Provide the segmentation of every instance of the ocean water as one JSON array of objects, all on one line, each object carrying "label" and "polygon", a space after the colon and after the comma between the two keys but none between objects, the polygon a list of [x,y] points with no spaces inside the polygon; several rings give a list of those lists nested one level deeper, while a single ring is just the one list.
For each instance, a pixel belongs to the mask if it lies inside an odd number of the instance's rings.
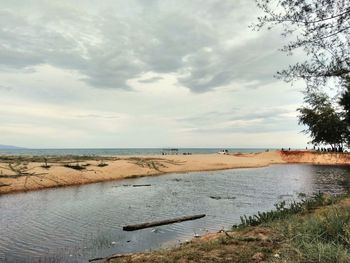
[{"label": "ocean water", "polygon": [[[33,155],[37,156],[50,155],[73,155],[88,156],[125,155],[157,155],[170,149],[168,148],[99,148],[86,148],[82,149],[76,148],[68,148],[64,149],[0,149],[0,155]],[[188,153],[197,154],[206,154],[215,153],[221,150],[226,149],[230,152],[252,153],[265,151],[269,148],[178,148],[178,154]]]}]

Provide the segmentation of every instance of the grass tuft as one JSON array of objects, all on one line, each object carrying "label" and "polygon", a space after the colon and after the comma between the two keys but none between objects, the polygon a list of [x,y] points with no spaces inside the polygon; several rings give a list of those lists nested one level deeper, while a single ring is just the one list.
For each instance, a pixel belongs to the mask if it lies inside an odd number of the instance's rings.
[{"label": "grass tuft", "polygon": [[100,161],[100,163],[96,166],[100,167],[104,167],[108,166],[108,164],[102,161]]},{"label": "grass tuft", "polygon": [[264,212],[259,211],[256,215],[250,216],[245,215],[240,217],[241,222],[238,226],[236,225],[232,226],[235,228],[239,227],[240,228],[250,226],[256,226],[265,223],[271,222],[277,220],[284,219],[292,215],[304,212],[310,211],[318,207],[323,205],[327,205],[331,204],[336,201],[336,197],[328,197],[320,192],[315,194],[310,197],[305,197],[299,201],[295,201],[291,202],[288,207],[286,201],[282,201],[276,204],[275,205],[275,210]]},{"label": "grass tuft", "polygon": [[82,165],[78,163],[74,164],[64,164],[63,166],[67,168],[70,168],[76,170],[85,170],[88,165],[89,164]]},{"label": "grass tuft", "polygon": [[335,207],[330,207],[322,212],[309,215],[301,219],[295,216],[287,220],[282,221],[275,226],[275,228],[282,232],[289,244],[281,253],[288,262],[334,262],[350,262],[350,208],[344,208],[340,209]]}]

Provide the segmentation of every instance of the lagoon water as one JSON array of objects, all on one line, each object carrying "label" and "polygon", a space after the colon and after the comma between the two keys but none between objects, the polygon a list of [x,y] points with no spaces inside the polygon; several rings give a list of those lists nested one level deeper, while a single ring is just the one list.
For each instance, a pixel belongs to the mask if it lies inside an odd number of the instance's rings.
[{"label": "lagoon water", "polygon": [[[350,170],[346,167],[302,165],[275,165],[269,167],[206,172],[185,173],[125,180],[15,194],[0,196],[0,262],[86,262],[90,258],[114,254],[141,251],[174,245],[191,238],[196,234],[202,235],[209,231],[217,231],[222,228],[229,229],[232,225],[240,222],[239,217],[244,214],[250,215],[260,211],[272,210],[277,201],[297,199],[299,193],[309,193],[324,191],[336,194],[347,190],[350,185]],[[201,213],[205,213],[207,217],[197,220],[131,232],[122,231],[123,225],[145,222]],[[147,187],[132,187],[132,184],[152,184]]]}]

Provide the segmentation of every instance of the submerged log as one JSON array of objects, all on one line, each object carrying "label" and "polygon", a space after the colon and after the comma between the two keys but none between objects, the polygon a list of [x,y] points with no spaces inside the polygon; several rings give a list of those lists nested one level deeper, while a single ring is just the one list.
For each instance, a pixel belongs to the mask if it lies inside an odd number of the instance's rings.
[{"label": "submerged log", "polygon": [[132,225],[128,225],[123,227],[123,230],[126,231],[133,231],[141,229],[147,228],[164,225],[169,224],[177,223],[185,221],[194,220],[202,218],[206,216],[205,214],[199,214],[201,215],[185,216],[181,217],[172,219],[158,221],[145,223]]},{"label": "submerged log", "polygon": [[128,254],[116,254],[106,257],[99,257],[87,260],[90,262],[104,260],[106,262],[111,261],[109,260],[118,258],[127,257],[133,255],[130,253]]}]

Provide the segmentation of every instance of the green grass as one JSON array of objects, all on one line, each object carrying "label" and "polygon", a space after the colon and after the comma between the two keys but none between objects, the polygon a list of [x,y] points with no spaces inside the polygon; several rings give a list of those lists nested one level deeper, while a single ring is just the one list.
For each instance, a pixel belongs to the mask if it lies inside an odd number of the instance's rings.
[{"label": "green grass", "polygon": [[340,197],[326,196],[322,193],[319,192],[309,197],[302,195],[300,196],[304,197],[299,201],[292,201],[288,206],[285,200],[276,204],[275,205],[275,210],[264,212],[259,212],[255,215],[251,216],[247,216],[245,215],[240,217],[241,221],[240,225],[234,225],[233,228],[240,228],[250,226],[256,226],[265,223],[272,222],[272,221],[284,219],[292,215],[309,211],[323,205],[329,205],[336,202]]},{"label": "green grass", "polygon": [[[300,202],[293,202],[287,207],[285,201],[275,205],[276,209],[271,211],[262,213],[258,212],[258,214],[253,216],[245,216],[241,218],[241,223],[238,227],[243,229],[249,226],[256,226],[261,225],[271,228],[282,235],[283,245],[280,253],[281,258],[277,260],[272,258],[270,262],[280,262],[279,260],[283,260],[282,262],[319,262],[323,263],[336,262],[350,262],[350,207],[344,207],[340,208],[335,205],[338,201],[344,198],[344,196],[333,197],[329,196],[328,197],[321,193],[318,193],[308,198],[304,197]],[[319,207],[321,211],[314,212]]]},{"label": "green grass", "polygon": [[308,215],[301,218],[300,216],[294,216],[286,220],[281,221],[272,226],[282,233],[287,245],[281,250],[281,254],[287,262],[350,262],[350,207],[345,207],[339,208],[332,206],[318,213]]}]

